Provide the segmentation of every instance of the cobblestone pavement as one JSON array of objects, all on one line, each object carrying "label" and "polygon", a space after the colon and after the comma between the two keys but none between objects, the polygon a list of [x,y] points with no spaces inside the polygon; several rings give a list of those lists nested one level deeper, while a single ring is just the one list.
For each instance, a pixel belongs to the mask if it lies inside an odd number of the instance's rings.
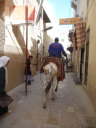
[{"label": "cobblestone pavement", "polygon": [[[28,86],[28,94],[26,98],[25,94],[25,84],[23,84],[12,90],[13,91],[8,92],[9,94],[14,100],[9,107],[9,113],[5,114],[4,116],[0,118],[0,128],[96,128],[96,114],[94,109],[92,106],[91,102],[86,93],[81,85],[75,85],[74,81],[73,80],[73,75],[72,73],[68,73],[67,75],[66,73],[66,79],[62,82],[59,83],[59,87],[58,91],[56,95],[56,100],[54,101],[52,101],[49,93],[47,107],[46,109],[43,109],[43,85],[41,85],[41,81],[40,76],[39,74],[34,77],[35,80],[33,81],[31,85]],[[41,79],[42,77],[42,84],[44,80],[43,75],[42,74]]]}]

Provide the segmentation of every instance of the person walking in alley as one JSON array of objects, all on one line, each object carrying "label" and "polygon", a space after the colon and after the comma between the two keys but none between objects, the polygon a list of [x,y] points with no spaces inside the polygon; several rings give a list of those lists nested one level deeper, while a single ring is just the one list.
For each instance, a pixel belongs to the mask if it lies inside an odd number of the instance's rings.
[{"label": "person walking in alley", "polygon": [[5,85],[7,82],[7,67],[9,64],[10,58],[6,56],[2,56],[1,58],[0,56],[0,97],[2,97],[6,95],[5,89]]},{"label": "person walking in alley", "polygon": [[[34,56],[30,55],[27,60],[27,79],[28,85],[31,85],[31,81],[34,81],[31,70],[32,70],[31,63],[31,62],[33,58],[33,57]],[[25,65],[24,77],[25,82],[26,80],[26,66]],[[26,62],[25,64],[26,65]]]}]

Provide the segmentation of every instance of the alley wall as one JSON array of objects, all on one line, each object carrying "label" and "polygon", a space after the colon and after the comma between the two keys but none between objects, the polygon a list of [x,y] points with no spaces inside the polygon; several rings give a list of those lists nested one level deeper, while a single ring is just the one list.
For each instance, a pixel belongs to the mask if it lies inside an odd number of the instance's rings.
[{"label": "alley wall", "polygon": [[[24,82],[24,75],[26,56],[26,25],[15,25],[10,23],[10,17],[12,13],[12,11],[13,1],[5,0],[0,0],[0,56],[4,55],[10,57],[10,63],[8,67],[8,82],[6,86],[6,89],[7,91],[12,89],[23,82]],[[32,26],[28,26],[28,55],[32,55],[33,57],[32,63],[33,71],[33,75],[37,74],[36,73],[36,65],[35,67],[36,59],[36,39],[34,39],[35,28]]]},{"label": "alley wall", "polygon": [[88,9],[87,25],[87,30],[90,29],[90,33],[89,48],[89,55],[88,70],[88,76],[87,89],[89,94],[91,98],[94,103],[95,109],[96,107],[96,56],[95,58],[96,54],[96,1],[94,0],[92,1],[90,1]]},{"label": "alley wall", "polygon": [[[26,0],[9,0],[0,0],[0,56],[4,55],[10,57],[10,62],[8,66],[8,72],[7,70],[8,76],[8,82],[6,86],[6,91],[8,91],[14,88],[24,82],[24,75],[26,56],[26,24],[12,24],[11,19],[12,21],[11,17],[13,9],[12,7],[15,6],[22,6],[26,5]],[[32,55],[33,57],[33,59],[31,63],[32,65],[32,70],[33,76],[36,75],[37,70],[41,69],[40,68],[40,63],[39,65],[40,59],[44,54],[44,53],[48,54],[48,50],[49,42],[48,40],[51,40],[51,37],[50,37],[44,32],[43,31],[46,23],[44,22],[43,15],[43,8],[40,10],[42,10],[40,14],[39,20],[37,24],[34,22],[34,26],[30,25],[28,25],[28,55]],[[38,12],[39,4],[40,4],[38,1],[34,0],[29,0],[28,5],[28,6],[35,5],[35,20],[36,22],[36,17]],[[38,61],[37,58],[37,50],[38,52]],[[38,47],[37,45],[38,39],[39,41]],[[39,67],[38,69],[37,67],[37,62]]]},{"label": "alley wall", "polygon": [[[82,21],[86,22],[86,38],[84,50],[84,58],[83,62],[84,61],[82,65],[83,66],[82,71],[82,81],[81,81],[85,89],[92,101],[95,108],[96,108],[96,58],[95,60],[96,52],[96,0],[76,0],[77,10],[73,10],[76,12],[74,14],[76,14],[80,17]],[[81,56],[81,52],[78,56],[78,61],[77,58],[77,50],[74,50],[73,55],[74,57],[73,58],[74,70],[77,75],[80,81],[80,66]],[[88,62],[88,67],[87,65]]]},{"label": "alley wall", "polygon": [[4,47],[5,39],[5,27],[4,16],[3,18],[5,4],[5,0],[0,0],[0,55],[3,55],[4,51]]}]

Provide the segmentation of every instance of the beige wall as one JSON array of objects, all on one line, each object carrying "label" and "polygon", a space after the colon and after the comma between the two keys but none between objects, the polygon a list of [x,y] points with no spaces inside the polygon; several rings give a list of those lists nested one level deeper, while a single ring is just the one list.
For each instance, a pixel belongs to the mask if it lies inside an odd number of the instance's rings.
[{"label": "beige wall", "polygon": [[[41,56],[43,56],[43,57],[45,56],[48,55],[48,48],[49,48],[50,43],[52,43],[53,42],[52,37],[50,35],[48,35],[47,31],[41,31],[41,37],[43,38],[41,40],[40,43],[39,42],[38,49],[39,49],[39,52],[41,54]],[[42,30],[44,30],[46,28],[46,22],[43,20],[43,24],[42,24],[42,21],[41,21]],[[47,30],[50,31],[50,30]],[[43,25],[43,26],[42,25]]]},{"label": "beige wall", "polygon": [[4,54],[4,50],[5,36],[5,24],[3,15],[4,13],[5,4],[5,0],[0,0],[0,56]]},{"label": "beige wall", "polygon": [[[4,47],[4,55],[6,55],[10,57],[10,63],[8,67],[8,85],[6,86],[6,90],[9,90],[15,87],[23,82],[24,82],[24,70],[25,66],[26,50],[26,44],[24,38],[25,37],[27,36],[24,36],[26,33],[25,28],[22,26],[13,26],[9,25],[7,26],[6,27],[5,33],[6,35]],[[30,34],[31,33],[29,30],[28,47],[29,54],[33,55],[34,58],[32,64],[34,68],[33,67],[34,72],[36,71],[35,67],[34,67],[36,55],[36,47],[35,43],[36,44],[34,40],[31,40],[31,38],[32,38]],[[24,35],[23,34],[24,32]]]},{"label": "beige wall", "polygon": [[93,1],[93,2],[92,4],[92,0],[90,2],[88,13],[87,26],[87,28],[90,28],[90,35],[89,50],[89,56],[88,71],[88,79],[87,86],[88,86],[87,88],[88,92],[94,103],[95,109],[96,107],[96,56],[95,58],[96,54],[96,1],[94,0]]},{"label": "beige wall", "polygon": [[[77,6],[77,11],[80,17],[84,18],[82,19],[86,21],[86,33],[87,31],[90,27],[90,32],[89,47],[89,53],[88,68],[88,76],[87,85],[88,86],[84,85],[85,69],[85,63],[84,61],[83,70],[83,82],[82,82],[85,88],[88,93],[88,94],[92,100],[95,107],[96,109],[96,58],[95,60],[96,56],[95,58],[96,54],[96,0],[89,0],[89,4],[87,6],[87,0],[78,0],[77,4],[78,8]],[[85,46],[85,51],[84,60],[85,62],[86,54],[86,44]],[[76,54],[75,57],[76,59]]]},{"label": "beige wall", "polygon": [[[87,0],[77,0],[77,14],[78,14],[80,18],[84,18],[85,19],[87,15]],[[89,0],[89,1],[90,1],[91,0]]]},{"label": "beige wall", "polygon": [[[26,49],[26,27],[21,25],[22,26],[19,26],[11,25],[10,22],[8,22],[9,17],[11,13],[10,11],[12,6],[12,1],[6,0],[4,3],[4,0],[0,1],[0,57],[1,55],[5,55],[9,57],[10,57],[10,63],[8,67],[8,84],[6,85],[6,89],[7,91],[10,90],[23,82],[24,82],[24,71],[25,67]],[[28,29],[28,53],[34,56],[32,63],[33,71],[33,75],[37,74],[36,73],[36,41],[36,37],[35,35],[36,31],[35,27],[31,26],[29,26]]]},{"label": "beige wall", "polygon": [[[10,24],[9,18],[11,14],[11,7],[13,6],[13,2],[16,5],[23,5],[26,3],[24,2],[23,4],[23,0],[18,1],[18,4],[15,0],[13,1],[5,0],[5,3],[4,0],[0,0],[0,36],[0,57],[1,55],[5,55],[9,57],[10,57],[10,63],[8,67],[8,84],[6,85],[6,89],[7,91],[12,89],[14,88],[23,82],[24,82],[23,77],[24,79],[25,60],[26,56],[26,26],[22,25],[18,25],[18,26]],[[40,42],[38,46],[38,51],[42,57],[43,50],[43,46],[46,44],[43,44],[47,41],[44,41],[44,33],[41,31],[44,29],[43,16],[43,12],[38,23],[33,26],[28,26],[28,54],[34,55],[33,56],[32,64],[33,70],[33,75],[37,74],[36,73],[36,63],[37,45],[37,40],[40,39]],[[36,14],[37,16],[38,8],[38,3],[37,3],[36,8],[35,16]],[[30,0],[29,5],[30,5],[31,1],[33,3],[32,1],[35,1],[34,3],[34,4],[36,3],[35,0]],[[46,34],[46,40],[49,40],[49,36],[48,38]],[[3,16],[4,18],[4,19],[2,18]],[[5,22],[4,20],[5,18]]]},{"label": "beige wall", "polygon": [[46,33],[48,32],[44,32],[44,50],[45,56],[50,54],[48,54],[49,45],[52,43],[53,43],[52,37],[51,37]]},{"label": "beige wall", "polygon": [[[92,100],[95,107],[96,109],[96,61],[95,57],[96,53],[96,1],[94,0],[89,0],[89,3],[87,7],[87,0],[84,1],[84,0],[81,1],[81,6],[80,15],[86,22],[86,33],[87,31],[90,27],[90,33],[89,48],[89,53],[88,68],[88,74],[87,87],[85,84],[84,88],[85,87],[87,88],[85,88],[88,93],[88,94]],[[84,85],[85,69],[85,63],[84,61],[83,74],[83,85]],[[85,47],[85,59],[86,57],[86,45]],[[81,15],[82,13],[82,16]]]}]

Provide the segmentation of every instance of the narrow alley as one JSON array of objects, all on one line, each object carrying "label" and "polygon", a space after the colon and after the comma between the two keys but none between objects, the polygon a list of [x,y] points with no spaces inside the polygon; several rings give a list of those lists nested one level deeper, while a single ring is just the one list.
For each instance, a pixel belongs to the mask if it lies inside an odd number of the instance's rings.
[{"label": "narrow alley", "polygon": [[[0,0],[0,128],[96,128],[96,56],[96,0]],[[56,100],[55,97],[55,92],[56,94]]]},{"label": "narrow alley", "polygon": [[[45,110],[43,107],[43,88],[44,90],[43,83],[44,82],[43,73],[40,80],[40,74],[37,74],[34,78],[35,80],[30,84],[32,85],[28,85],[28,94],[26,98],[25,93],[25,84],[23,84],[14,89],[8,93],[9,95],[13,97],[14,101],[9,105],[9,113],[5,114],[4,116],[0,118],[0,128],[96,128],[96,114],[91,102],[86,93],[81,85],[76,85],[74,82],[73,77],[74,79],[74,74],[72,73],[66,73],[66,79],[62,82],[59,83],[59,87],[57,92],[55,101],[52,101],[50,97],[50,93],[49,92],[47,107]],[[42,82],[41,80],[42,78]]]}]

